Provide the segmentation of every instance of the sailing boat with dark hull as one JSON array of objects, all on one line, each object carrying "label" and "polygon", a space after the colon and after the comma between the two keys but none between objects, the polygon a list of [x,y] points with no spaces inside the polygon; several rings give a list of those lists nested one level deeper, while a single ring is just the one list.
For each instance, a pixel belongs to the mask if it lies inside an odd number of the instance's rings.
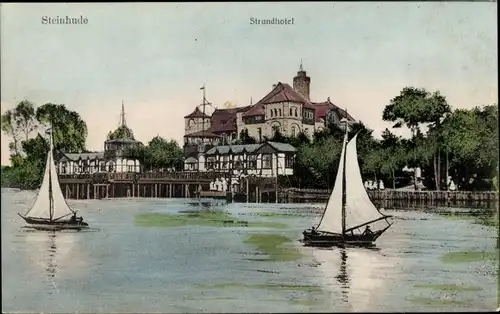
[{"label": "sailing boat with dark hull", "polygon": [[[366,247],[373,246],[375,241],[392,225],[387,219],[391,217],[380,212],[371,201],[363,185],[360,169],[357,156],[357,149],[356,147],[357,133],[348,143],[347,138],[347,121],[343,118],[341,122],[346,123],[346,128],[338,170],[334,187],[320,221],[318,226],[304,231],[302,242],[307,246],[362,246]],[[385,228],[375,231],[370,230],[370,225],[383,219],[388,224]]]},{"label": "sailing boat with dark hull", "polygon": [[60,187],[53,157],[53,142],[51,129],[47,130],[49,136],[49,144],[50,148],[47,157],[43,180],[34,203],[25,215],[18,214],[28,223],[28,227],[40,230],[78,230],[87,229],[88,225],[81,217],[77,218],[75,212],[68,205],[65,200]]}]

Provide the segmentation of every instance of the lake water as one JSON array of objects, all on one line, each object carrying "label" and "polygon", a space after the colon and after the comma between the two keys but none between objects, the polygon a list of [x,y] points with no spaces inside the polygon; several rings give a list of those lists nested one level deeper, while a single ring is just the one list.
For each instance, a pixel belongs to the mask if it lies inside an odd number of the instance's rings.
[{"label": "lake water", "polygon": [[[266,312],[371,311],[469,311],[492,310],[497,307],[498,261],[491,257],[495,249],[497,232],[495,228],[476,224],[470,219],[452,219],[434,214],[412,211],[386,211],[395,216],[395,223],[377,242],[378,250],[356,249],[319,249],[303,247],[298,241],[304,228],[309,228],[319,217],[311,212],[320,210],[323,205],[299,204],[220,204],[213,207],[226,210],[237,219],[252,222],[278,222],[287,225],[281,228],[263,225],[226,227],[205,225],[154,226],[138,225],[136,219],[141,214],[173,214],[185,210],[198,210],[202,207],[193,200],[177,199],[126,199],[77,201],[69,199],[69,204],[81,214],[94,230],[90,232],[28,232],[17,212],[25,213],[33,201],[34,193],[2,190],[1,224],[2,244],[2,312],[176,312]],[[298,251],[301,256],[283,261],[263,259],[255,245],[244,240],[255,234],[282,235],[293,240],[283,246]],[[478,260],[450,260],[450,255],[464,253],[477,254],[483,252],[490,257]],[[262,213],[303,213],[290,216],[262,216]]]}]

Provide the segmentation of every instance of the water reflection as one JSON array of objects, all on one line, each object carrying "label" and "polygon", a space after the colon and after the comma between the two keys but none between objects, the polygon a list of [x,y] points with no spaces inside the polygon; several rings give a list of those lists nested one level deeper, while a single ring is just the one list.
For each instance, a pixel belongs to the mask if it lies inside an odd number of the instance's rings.
[{"label": "water reflection", "polygon": [[[339,299],[343,302],[342,309],[346,306],[348,311],[369,311],[371,306],[378,302],[374,296],[380,295],[384,285],[384,278],[379,276],[381,267],[390,267],[391,262],[383,257],[379,249],[375,248],[334,248],[332,249],[314,249],[313,253],[318,262],[320,262],[319,269],[324,282],[324,286],[331,292],[333,299]],[[335,304],[336,308],[340,304]]]},{"label": "water reflection", "polygon": [[82,248],[79,246],[77,232],[71,232],[39,231],[27,229],[23,229],[18,236],[24,241],[23,250],[29,263],[27,266],[31,268],[29,272],[44,276],[43,280],[46,284],[48,294],[52,294],[59,290],[57,285],[60,279],[64,279],[70,276],[81,274],[82,267],[85,260]]},{"label": "water reflection", "polygon": [[337,280],[340,285],[341,289],[341,299],[344,303],[348,303],[349,280],[349,277],[347,271],[347,254],[346,250],[342,248],[341,250],[340,248],[340,260],[341,260],[339,273],[336,277]]}]

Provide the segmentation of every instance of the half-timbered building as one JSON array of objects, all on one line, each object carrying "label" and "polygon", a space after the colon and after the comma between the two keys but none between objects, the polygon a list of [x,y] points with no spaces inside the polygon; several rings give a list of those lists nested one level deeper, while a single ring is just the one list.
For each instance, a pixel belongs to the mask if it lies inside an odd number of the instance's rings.
[{"label": "half-timbered building", "polygon": [[292,175],[295,156],[296,148],[289,144],[285,143],[269,142],[270,141],[258,144],[236,145],[223,145],[214,147],[198,155],[197,158],[193,157],[185,159],[185,171],[194,171],[207,172],[212,171],[220,173],[226,172],[235,175],[251,175],[259,177],[275,177],[278,175]]}]

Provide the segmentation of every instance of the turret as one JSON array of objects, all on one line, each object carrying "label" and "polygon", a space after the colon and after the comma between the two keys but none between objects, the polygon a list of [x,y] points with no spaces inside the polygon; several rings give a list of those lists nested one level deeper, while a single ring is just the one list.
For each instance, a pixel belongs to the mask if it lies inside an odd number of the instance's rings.
[{"label": "turret", "polygon": [[294,90],[302,96],[309,101],[310,101],[310,84],[311,80],[303,69],[302,63],[301,62],[299,69],[299,70],[293,80],[293,86]]}]

